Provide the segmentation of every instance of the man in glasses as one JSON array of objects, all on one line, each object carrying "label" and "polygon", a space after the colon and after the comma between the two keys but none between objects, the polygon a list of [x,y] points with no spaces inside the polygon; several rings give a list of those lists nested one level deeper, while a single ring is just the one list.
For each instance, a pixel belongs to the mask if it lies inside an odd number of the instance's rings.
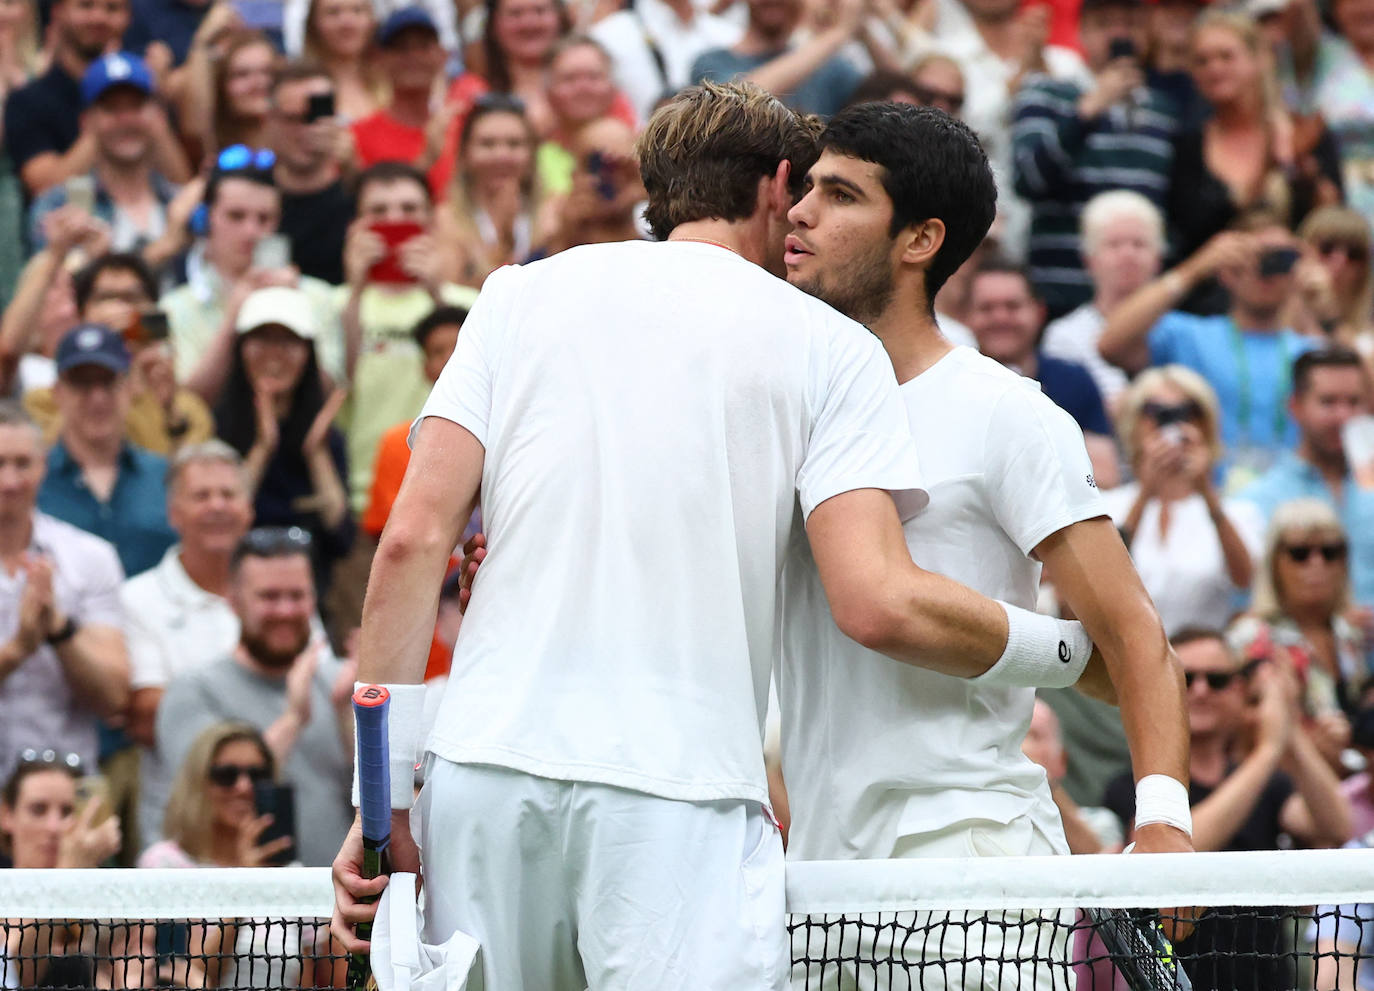
[{"label": "man in glasses", "polygon": [[1294,363],[1292,389],[1287,408],[1298,428],[1299,440],[1296,449],[1284,453],[1273,467],[1240,493],[1240,498],[1256,503],[1267,520],[1279,505],[1297,498],[1315,498],[1327,503],[1339,514],[1350,543],[1351,582],[1356,602],[1363,607],[1374,607],[1374,490],[1358,482],[1347,454],[1344,429],[1353,418],[1369,413],[1370,400],[1363,362],[1358,354],[1347,349],[1335,347],[1303,354]]},{"label": "man in glasses", "polygon": [[[209,725],[226,720],[250,722],[264,734],[285,783],[295,786],[297,856],[305,866],[324,866],[332,860],[352,818],[349,797],[350,751],[347,734],[352,677],[311,629],[316,606],[308,533],[297,528],[260,528],[245,535],[231,556],[226,592],[239,628],[237,642],[215,661],[173,675],[157,708],[155,735],[158,762],[166,769],[179,768],[197,735]],[[145,839],[161,825],[144,823]]]},{"label": "man in glasses", "polygon": [[[1194,628],[1177,632],[1171,641],[1185,672],[1190,747],[1189,788],[1196,850],[1203,851],[1275,850],[1283,833],[1302,846],[1339,846],[1350,837],[1351,813],[1336,778],[1303,727],[1298,687],[1292,673],[1274,662],[1247,664],[1237,657],[1219,631]],[[1195,987],[1277,989],[1298,986],[1290,964],[1282,955],[1262,956],[1247,950],[1282,944],[1280,909],[1212,907],[1190,942],[1185,964]],[[1118,814],[1129,839],[1138,838],[1132,824],[1135,814],[1135,785],[1128,773],[1108,785],[1103,803]],[[1255,736],[1249,750],[1237,746],[1250,732]]]}]

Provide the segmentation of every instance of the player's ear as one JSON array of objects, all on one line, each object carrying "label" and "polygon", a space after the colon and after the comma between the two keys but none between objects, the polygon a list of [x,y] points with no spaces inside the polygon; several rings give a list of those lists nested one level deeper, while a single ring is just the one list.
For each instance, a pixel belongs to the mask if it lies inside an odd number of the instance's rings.
[{"label": "player's ear", "polygon": [[901,262],[925,269],[929,266],[943,245],[946,234],[946,228],[944,222],[936,217],[910,224],[897,235],[902,242]]},{"label": "player's ear", "polygon": [[790,185],[792,163],[784,159],[779,164],[773,176],[765,180],[765,195],[769,213],[785,217],[794,203]]}]

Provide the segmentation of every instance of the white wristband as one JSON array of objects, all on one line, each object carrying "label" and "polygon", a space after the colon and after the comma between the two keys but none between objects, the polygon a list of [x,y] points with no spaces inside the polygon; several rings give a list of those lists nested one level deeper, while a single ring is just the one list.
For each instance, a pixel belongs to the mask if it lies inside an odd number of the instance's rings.
[{"label": "white wristband", "polygon": [[1075,684],[1085,669],[1093,649],[1092,642],[1080,623],[1042,615],[999,601],[1006,612],[1008,623],[1008,640],[1002,656],[994,666],[972,680],[984,684],[1018,687],[1069,687]]},{"label": "white wristband", "polygon": [[1192,821],[1188,789],[1183,783],[1167,775],[1153,774],[1142,777],[1136,786],[1136,809],[1135,826],[1137,830],[1145,825],[1157,823],[1169,825],[1192,837]]},{"label": "white wristband", "polygon": [[[413,806],[415,770],[422,741],[420,735],[424,720],[425,688],[423,684],[384,684],[390,696],[388,711],[388,761],[390,769],[391,808],[395,810],[409,809]],[[355,808],[359,803],[359,782],[355,747],[351,799]],[[370,683],[355,682],[355,691]]]}]

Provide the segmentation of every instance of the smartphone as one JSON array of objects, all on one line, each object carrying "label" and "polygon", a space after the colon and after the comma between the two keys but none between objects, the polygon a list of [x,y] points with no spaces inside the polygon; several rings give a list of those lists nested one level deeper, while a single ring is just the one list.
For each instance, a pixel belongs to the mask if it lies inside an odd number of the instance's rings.
[{"label": "smartphone", "polygon": [[273,819],[258,839],[259,846],[285,836],[291,840],[290,846],[272,857],[268,863],[274,866],[284,866],[296,858],[296,830],[294,792],[293,786],[267,781],[259,781],[254,786],[255,809],[258,815],[271,815]]},{"label": "smartphone", "polygon": [[166,313],[155,308],[136,313],[131,324],[124,332],[125,341],[133,346],[164,341],[169,337],[169,325]]},{"label": "smartphone", "polygon": [[617,191],[614,179],[614,170],[611,164],[601,152],[594,150],[587,155],[586,162],[587,171],[595,178],[598,195],[605,200],[610,201],[616,199]]},{"label": "smartphone", "polygon": [[333,92],[313,94],[309,96],[305,118],[306,123],[312,123],[319,120],[335,116],[335,97]]},{"label": "smartphone", "polygon": [[1118,37],[1111,39],[1109,46],[1109,59],[1114,60],[1122,58],[1128,58],[1135,59],[1138,54],[1136,46],[1131,38]]},{"label": "smartphone", "polygon": [[1374,415],[1363,414],[1353,417],[1345,423],[1342,429],[1342,440],[1346,460],[1359,487],[1368,490],[1374,490]]},{"label": "smartphone", "polygon": [[113,815],[107,781],[100,775],[88,775],[76,780],[76,814],[79,819],[90,802],[98,802],[99,806],[95,816],[91,821],[92,826],[102,823]]},{"label": "smartphone", "polygon": [[401,265],[399,255],[401,247],[408,241],[424,232],[424,228],[415,222],[376,222],[369,227],[385,241],[387,250],[385,255],[373,265],[368,274],[368,282],[396,284],[410,284],[416,282],[416,278],[404,270]]},{"label": "smartphone", "polygon": [[267,270],[284,268],[291,264],[291,246],[289,238],[282,234],[269,234],[260,239],[253,249],[252,266],[255,269]]},{"label": "smartphone", "polygon": [[93,214],[95,207],[95,181],[93,176],[87,174],[70,176],[64,183],[66,203],[76,207],[89,214]]},{"label": "smartphone", "polygon": [[1265,250],[1259,257],[1259,273],[1261,277],[1270,277],[1289,274],[1297,263],[1300,257],[1300,253],[1297,249],[1289,247],[1278,247]]}]

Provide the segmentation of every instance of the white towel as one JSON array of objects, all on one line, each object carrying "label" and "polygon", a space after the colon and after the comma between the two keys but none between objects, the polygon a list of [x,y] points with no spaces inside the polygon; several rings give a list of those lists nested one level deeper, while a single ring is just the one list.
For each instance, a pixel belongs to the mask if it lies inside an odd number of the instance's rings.
[{"label": "white towel", "polygon": [[371,966],[379,991],[482,991],[483,983],[480,968],[473,968],[480,946],[476,939],[458,930],[440,946],[420,943],[420,914],[415,895],[415,875],[411,873],[395,873],[382,895],[371,935]]}]

